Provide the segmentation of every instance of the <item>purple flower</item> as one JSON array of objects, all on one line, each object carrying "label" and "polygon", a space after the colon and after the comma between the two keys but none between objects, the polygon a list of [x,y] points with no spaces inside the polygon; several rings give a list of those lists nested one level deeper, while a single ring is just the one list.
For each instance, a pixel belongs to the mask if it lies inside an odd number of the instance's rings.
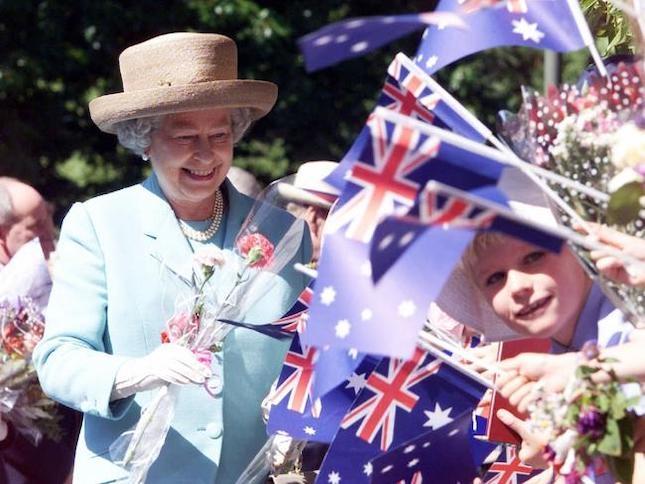
[{"label": "purple flower", "polygon": [[596,407],[589,407],[582,412],[579,416],[577,424],[577,430],[579,434],[588,436],[593,440],[597,440],[603,436],[606,422],[605,417]]}]

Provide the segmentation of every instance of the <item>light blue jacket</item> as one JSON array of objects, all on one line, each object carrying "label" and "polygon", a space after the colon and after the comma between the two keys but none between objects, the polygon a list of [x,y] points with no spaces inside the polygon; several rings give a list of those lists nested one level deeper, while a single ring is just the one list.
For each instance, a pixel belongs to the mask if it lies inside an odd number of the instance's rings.
[{"label": "light blue jacket", "polygon": [[[155,392],[142,392],[133,397],[109,403],[117,370],[126,360],[148,354],[160,344],[160,335],[178,297],[191,292],[192,252],[154,175],[143,183],[74,205],[64,220],[57,252],[58,257],[54,271],[54,284],[48,309],[45,336],[35,352],[35,361],[42,387],[53,398],[85,413],[76,455],[74,482],[85,484],[119,481],[128,474],[108,460],[108,447],[118,436],[136,423],[142,409]],[[160,456],[148,474],[148,483],[233,483],[267,439],[259,407],[280,369],[289,342],[276,341],[252,331],[238,328],[231,332],[226,339],[222,359],[214,359],[215,370],[224,374],[224,391],[213,397],[198,385],[184,386],[180,391],[175,418]],[[265,323],[277,319],[288,310],[308,281],[286,265],[274,287],[246,315],[246,322]],[[241,194],[227,181],[224,186],[228,199],[227,215],[218,233],[224,249],[232,250],[237,233],[253,203],[251,199]],[[286,212],[279,212],[262,231],[274,240],[292,219]],[[310,245],[306,229],[298,252],[293,261],[309,261]]]}]

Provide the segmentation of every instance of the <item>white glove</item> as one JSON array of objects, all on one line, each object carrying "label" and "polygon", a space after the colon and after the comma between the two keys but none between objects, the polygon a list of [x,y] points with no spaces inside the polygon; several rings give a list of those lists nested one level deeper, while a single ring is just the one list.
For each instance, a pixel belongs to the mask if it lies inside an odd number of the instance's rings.
[{"label": "white glove", "polygon": [[139,392],[150,390],[168,384],[176,384],[180,385],[192,383],[197,384],[203,384],[207,378],[211,377],[210,369],[198,361],[195,355],[188,349],[172,343],[168,343],[160,346],[144,357],[133,359],[123,364],[118,370],[111,396],[111,401],[124,398]]}]

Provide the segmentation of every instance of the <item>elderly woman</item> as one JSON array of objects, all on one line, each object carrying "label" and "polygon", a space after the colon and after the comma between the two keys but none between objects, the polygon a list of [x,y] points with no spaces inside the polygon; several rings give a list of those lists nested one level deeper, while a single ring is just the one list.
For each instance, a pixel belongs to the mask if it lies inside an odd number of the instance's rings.
[{"label": "elderly woman", "polygon": [[[116,482],[128,476],[128,472],[109,461],[109,446],[120,434],[133,426],[153,394],[148,391],[169,383],[186,384],[179,394],[175,417],[160,456],[149,471],[147,482],[190,483],[233,483],[266,440],[259,404],[279,371],[287,345],[241,327],[228,334],[222,352],[216,354],[210,368],[203,366],[189,350],[170,343],[161,345],[160,334],[176,300],[192,286],[192,251],[208,243],[232,252],[236,236],[253,202],[236,190],[226,177],[232,161],[233,145],[252,121],[264,116],[276,101],[277,87],[268,82],[237,79],[237,55],[234,41],[217,34],[178,33],[163,35],[126,49],[119,59],[125,92],[100,97],[89,103],[93,121],[105,132],[117,134],[121,143],[151,162],[152,174],[144,183],[73,205],[62,226],[54,286],[49,305],[47,331],[34,359],[43,388],[54,398],[85,413],[76,456],[74,480],[80,483]],[[270,322],[285,313],[308,282],[292,270],[289,262],[271,289],[245,316],[246,322]],[[210,375],[221,376],[220,390],[207,392],[201,384]],[[292,261],[307,262],[310,250],[306,231],[302,246]],[[276,231],[292,219],[279,211],[271,225]],[[230,282],[213,278],[213,284]]]}]

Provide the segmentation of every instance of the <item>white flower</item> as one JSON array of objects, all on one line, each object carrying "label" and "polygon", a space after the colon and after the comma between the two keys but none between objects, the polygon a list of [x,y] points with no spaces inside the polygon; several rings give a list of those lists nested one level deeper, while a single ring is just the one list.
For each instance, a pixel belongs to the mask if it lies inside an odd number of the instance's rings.
[{"label": "white flower", "polygon": [[615,141],[611,150],[612,155],[611,159],[614,165],[618,168],[632,168],[645,163],[645,130],[641,130],[633,123],[627,123],[620,128],[615,134]]}]

